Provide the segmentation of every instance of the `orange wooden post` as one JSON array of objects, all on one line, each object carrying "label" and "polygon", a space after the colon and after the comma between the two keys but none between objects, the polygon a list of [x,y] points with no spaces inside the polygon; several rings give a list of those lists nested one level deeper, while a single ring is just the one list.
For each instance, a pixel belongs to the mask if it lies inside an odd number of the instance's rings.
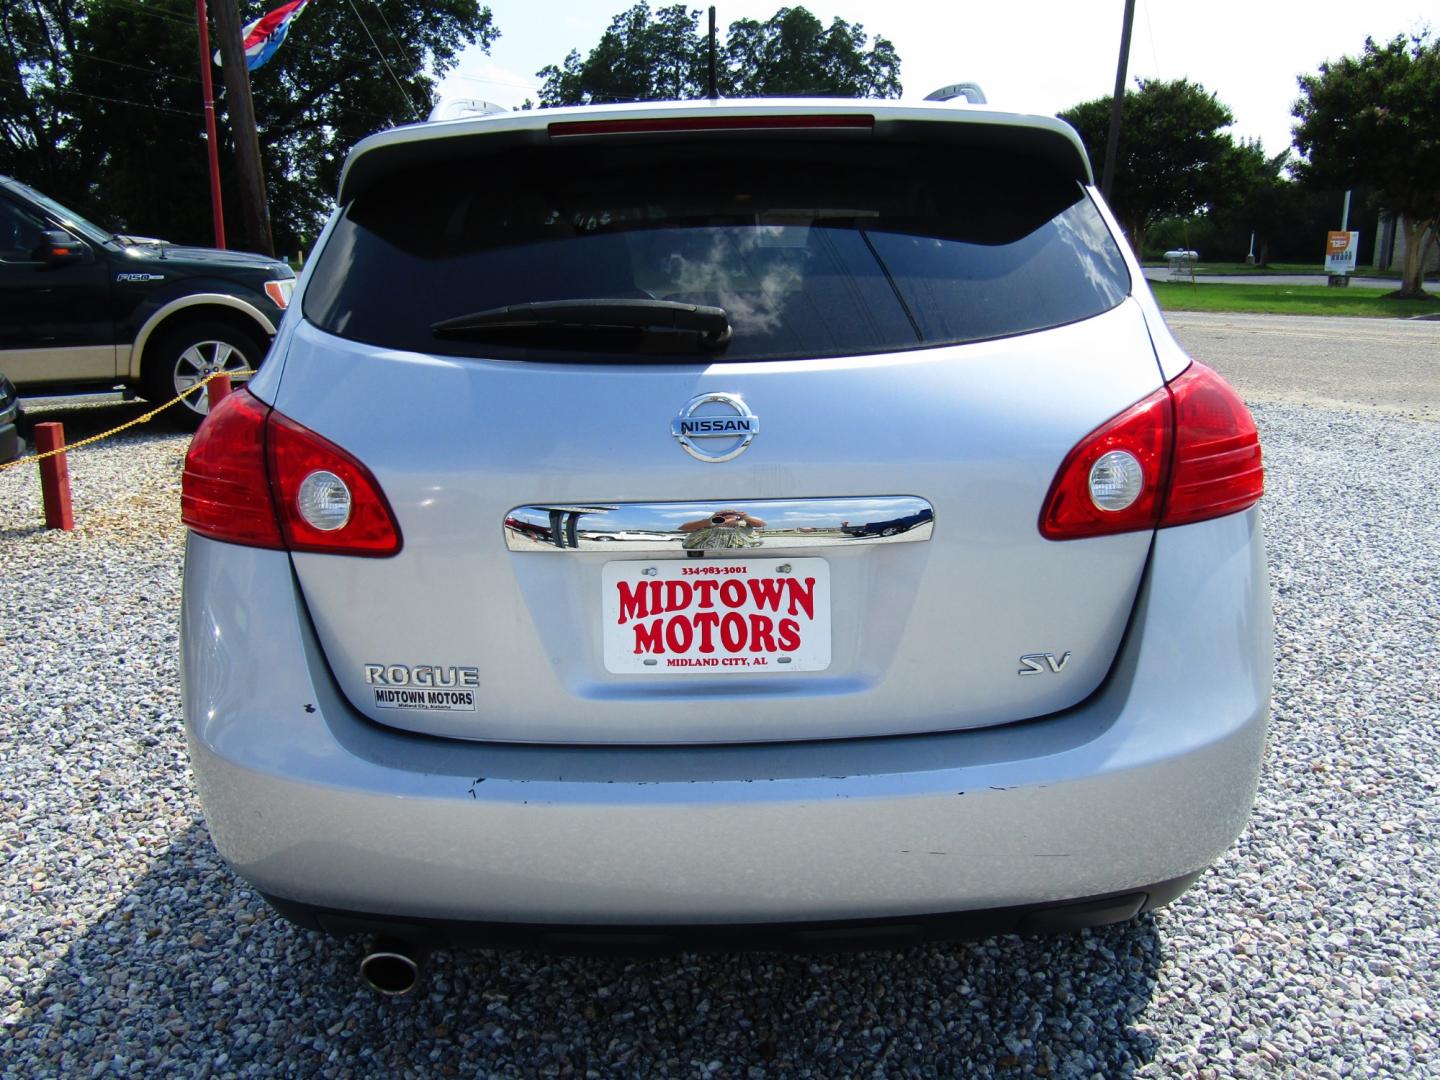
[{"label": "orange wooden post", "polygon": [[[39,461],[46,528],[68,530],[74,529],[67,455],[63,453]],[[42,453],[60,449],[65,445],[63,424],[56,422],[36,423],[34,430],[37,452]]]},{"label": "orange wooden post", "polygon": [[213,378],[206,386],[207,399],[209,411],[213,411],[220,402],[231,393],[232,388],[230,376],[226,374],[220,374]]}]

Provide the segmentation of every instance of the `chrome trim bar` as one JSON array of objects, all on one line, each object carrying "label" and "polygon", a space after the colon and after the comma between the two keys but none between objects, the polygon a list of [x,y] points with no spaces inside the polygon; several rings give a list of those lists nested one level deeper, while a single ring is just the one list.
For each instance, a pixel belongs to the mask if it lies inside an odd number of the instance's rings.
[{"label": "chrome trim bar", "polygon": [[740,501],[570,504],[535,504],[516,507],[506,515],[503,527],[508,550],[520,552],[605,551],[614,554],[695,556],[756,550],[799,551],[817,548],[927,541],[932,537],[934,512],[928,500],[912,496],[887,496],[781,500],[773,499]]}]

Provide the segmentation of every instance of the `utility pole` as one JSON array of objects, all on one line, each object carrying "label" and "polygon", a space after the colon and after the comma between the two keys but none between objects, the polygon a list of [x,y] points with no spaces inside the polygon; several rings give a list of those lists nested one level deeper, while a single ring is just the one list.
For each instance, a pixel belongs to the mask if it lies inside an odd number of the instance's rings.
[{"label": "utility pole", "polygon": [[212,0],[223,75],[226,87],[226,104],[235,150],[245,232],[252,248],[273,257],[274,251],[250,85],[242,40],[237,0]]},{"label": "utility pole", "polygon": [[1126,0],[1119,57],[1105,157],[1101,180],[1102,195],[1108,200],[1113,182],[1115,165],[1118,149],[1122,111],[1135,6],[1135,0]]},{"label": "utility pole", "polygon": [[210,52],[206,0],[196,0],[203,105],[207,132],[207,154],[209,167],[212,213],[216,247],[223,250],[226,246],[218,154],[218,143],[211,72],[212,61]]},{"label": "utility pole", "polygon": [[715,6],[710,6],[708,10],[707,67],[707,97],[712,100],[718,99],[717,78],[717,49],[716,10]]}]

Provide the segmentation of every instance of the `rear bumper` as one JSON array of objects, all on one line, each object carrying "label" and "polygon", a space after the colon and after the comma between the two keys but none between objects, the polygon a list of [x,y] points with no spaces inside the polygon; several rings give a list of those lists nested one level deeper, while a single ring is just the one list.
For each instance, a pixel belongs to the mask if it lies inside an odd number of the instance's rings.
[{"label": "rear bumper", "polygon": [[729,924],[844,924],[969,912],[982,933],[995,910],[1009,911],[991,929],[1040,928],[1032,911],[1079,898],[1110,905],[1116,919],[1163,901],[1227,849],[1248,818],[1263,748],[1271,678],[1271,612],[1257,511],[1159,533],[1131,628],[1109,679],[1085,704],[1053,717],[979,731],[822,743],[610,749],[460,743],[385,730],[354,713],[335,689],[297,595],[287,556],[190,537],[182,632],[185,714],[195,774],[215,845],[239,874],[296,916],[324,912],[330,930],[356,930],[378,921],[413,922],[453,941],[457,924],[507,924],[522,941],[566,927],[676,931]]},{"label": "rear bumper", "polygon": [[906,948],[931,940],[964,940],[1010,932],[1049,933],[1072,931],[1125,921],[1174,900],[1201,876],[1197,873],[1122,893],[1059,902],[925,915],[881,917],[876,919],[725,924],[556,924],[413,918],[326,909],[267,895],[270,904],[293,923],[339,936],[358,935],[399,940],[420,948],[513,946],[571,953],[622,952],[629,954],[756,949],[814,952],[872,948]]}]

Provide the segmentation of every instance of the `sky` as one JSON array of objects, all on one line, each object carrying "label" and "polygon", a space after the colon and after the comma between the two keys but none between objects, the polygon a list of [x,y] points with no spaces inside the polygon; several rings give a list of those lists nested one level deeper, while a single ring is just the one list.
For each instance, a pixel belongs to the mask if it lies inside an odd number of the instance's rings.
[{"label": "sky", "polygon": [[[1233,136],[1260,140],[1271,155],[1289,146],[1297,74],[1314,71],[1321,61],[1360,53],[1367,34],[1379,41],[1432,26],[1440,33],[1440,7],[1416,0],[1137,0],[1128,78],[1190,79],[1213,91],[1235,116]],[[979,82],[991,105],[1013,111],[1051,113],[1113,92],[1125,0],[1009,0],[981,3],[904,0],[829,0],[802,4],[827,24],[837,16],[891,40],[900,56],[905,98],[918,100],[936,88],[959,81]],[[559,64],[573,47],[585,55],[597,42],[615,14],[631,6],[630,0],[486,0],[501,35],[488,56],[472,47],[441,86],[445,97],[477,97],[509,108],[538,97],[540,82],[534,73],[549,63]],[[785,0],[730,0],[716,4],[720,30],[738,18],[767,19]]]}]

